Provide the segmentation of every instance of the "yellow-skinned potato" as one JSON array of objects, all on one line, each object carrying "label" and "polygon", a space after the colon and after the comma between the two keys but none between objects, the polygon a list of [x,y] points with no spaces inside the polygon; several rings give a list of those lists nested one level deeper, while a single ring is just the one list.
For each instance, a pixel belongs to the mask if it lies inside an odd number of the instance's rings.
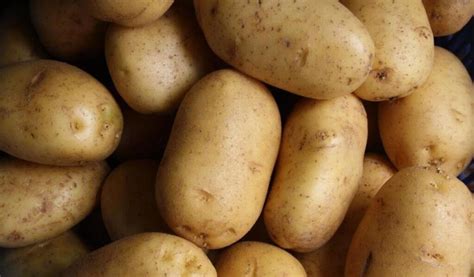
[{"label": "yellow-skinned potato", "polygon": [[433,65],[434,39],[424,7],[421,0],[342,0],[341,2],[353,12],[366,26],[375,44],[375,57],[368,79],[354,92],[361,98],[372,101],[382,101],[394,98],[403,97],[411,93],[425,82],[429,75]]},{"label": "yellow-skinned potato", "polygon": [[19,158],[37,163],[55,165],[75,165],[91,161],[101,161],[108,157],[115,149],[119,142],[123,124],[121,112],[112,96],[105,87],[87,73],[73,66],[64,63],[48,60],[36,60],[0,68],[0,150]]},{"label": "yellow-skinned potato", "polygon": [[110,27],[107,33],[105,50],[108,67],[117,90],[131,108],[141,113],[170,113],[175,110],[190,87],[202,77],[211,71],[213,67],[213,54],[208,47],[191,10],[179,6],[175,6],[161,18],[151,24],[137,28],[129,28],[116,25]]},{"label": "yellow-skinned potato", "polygon": [[381,189],[372,201],[355,233],[348,253],[345,273],[346,277],[363,276],[468,276],[470,271],[472,222],[470,218],[472,214],[472,201],[470,192],[462,182],[455,178],[431,168],[412,167],[401,170],[390,179]]},{"label": "yellow-skinned potato", "polygon": [[90,14],[99,19],[104,21],[113,22],[120,25],[131,27],[139,26],[149,24],[162,16],[169,8],[172,4],[174,0],[136,0],[132,1],[126,0],[80,0],[85,8]]},{"label": "yellow-skinned potato", "polygon": [[357,18],[337,1],[318,0],[286,1],[194,0],[196,15],[210,47],[223,60],[247,74],[274,86],[302,96],[318,99],[327,99],[351,93],[365,81],[370,70],[374,53],[374,45],[366,29]]},{"label": "yellow-skinned potato", "polygon": [[470,20],[474,13],[474,0],[423,0],[424,5],[430,22],[431,27],[435,36],[444,36],[454,34],[463,28]]},{"label": "yellow-skinned potato", "polygon": [[61,235],[48,241],[30,246],[21,248],[14,249],[0,250],[0,275],[8,277],[20,276],[23,277],[42,277],[59,276],[60,273],[81,257],[85,255],[90,251],[77,235],[70,231]]},{"label": "yellow-skinned potato", "polygon": [[136,160],[123,163],[113,170],[107,178],[104,183],[101,196],[101,208],[103,220],[106,228],[111,239],[115,240],[138,233],[156,231],[162,232],[167,231],[166,225],[160,217],[156,204],[154,189],[156,174],[158,167],[158,162],[151,160]]},{"label": "yellow-skinned potato", "polygon": [[177,236],[160,233],[143,233],[121,239],[93,252],[81,259],[63,272],[63,276],[85,277],[94,276],[110,277],[121,276],[208,276],[210,277],[217,276],[215,269],[212,264],[201,249],[190,242]]},{"label": "yellow-skinned potato", "polygon": [[216,264],[216,269],[219,277],[248,276],[262,277],[271,276],[280,276],[305,277],[306,273],[302,265],[289,253],[282,249],[270,244],[252,241],[236,243],[227,249],[220,255]]},{"label": "yellow-skinned potato", "polygon": [[294,107],[285,124],[278,161],[272,186],[264,211],[265,224],[272,240],[281,247],[299,252],[310,252],[320,247],[332,237],[341,223],[352,199],[357,190],[358,183],[362,175],[364,153],[367,140],[367,119],[365,110],[360,100],[352,95],[348,95],[329,100],[321,100],[303,99]]},{"label": "yellow-skinned potato", "polygon": [[471,78],[461,62],[452,54],[446,50],[436,47],[435,52],[435,60],[433,70],[427,82],[408,97],[389,102],[382,102],[379,106],[379,128],[384,148],[389,158],[398,169],[416,165],[423,166],[433,166],[438,167],[455,176],[459,174],[470,162],[472,155],[473,114],[471,110],[472,84]]},{"label": "yellow-skinned potato", "polygon": [[102,54],[106,27],[106,23],[98,20],[88,14],[81,6],[78,0],[30,0],[30,8],[31,20],[35,28],[40,40],[48,53],[57,58],[67,61],[81,61],[85,59],[92,59]]},{"label": "yellow-skinned potato", "polygon": [[281,126],[279,111],[275,101],[269,91],[259,82],[236,71],[230,70],[221,70],[212,73],[200,80],[186,95],[178,111],[166,149],[157,174],[156,189],[158,207],[167,224],[174,232],[204,248],[215,249],[227,246],[241,239],[257,221],[263,207],[280,142]]},{"label": "yellow-skinned potato", "polygon": [[0,161],[0,247],[12,248],[25,246],[44,241],[52,238],[68,230],[88,215],[95,206],[101,184],[108,172],[108,167],[105,162],[93,163],[78,167],[63,167],[40,165],[19,160],[5,159]]}]

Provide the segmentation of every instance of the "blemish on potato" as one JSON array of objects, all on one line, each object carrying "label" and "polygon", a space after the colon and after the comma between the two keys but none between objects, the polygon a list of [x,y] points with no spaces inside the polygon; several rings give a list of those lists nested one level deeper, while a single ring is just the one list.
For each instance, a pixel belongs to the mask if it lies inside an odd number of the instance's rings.
[{"label": "blemish on potato", "polygon": [[385,67],[381,69],[376,69],[372,70],[370,74],[377,80],[382,82],[387,82],[394,70],[388,67]]},{"label": "blemish on potato", "polygon": [[24,238],[21,233],[15,230],[16,231],[13,231],[8,235],[7,240],[12,241],[16,241],[24,239]]},{"label": "blemish on potato", "polygon": [[209,192],[203,189],[197,189],[198,194],[199,193],[201,201],[206,202],[208,202],[214,199],[214,195]]},{"label": "blemish on potato", "polygon": [[425,39],[429,39],[431,36],[431,30],[427,27],[425,26],[415,27],[415,32],[418,33],[419,36],[425,38]]},{"label": "blemish on potato", "polygon": [[372,252],[369,252],[369,254],[366,259],[364,267],[362,274],[362,276],[365,276],[368,272],[372,263],[373,257]]}]

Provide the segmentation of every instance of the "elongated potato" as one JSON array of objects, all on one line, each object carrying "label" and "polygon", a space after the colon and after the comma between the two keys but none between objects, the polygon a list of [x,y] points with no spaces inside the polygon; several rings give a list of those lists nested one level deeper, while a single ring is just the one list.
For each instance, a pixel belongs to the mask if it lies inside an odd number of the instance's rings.
[{"label": "elongated potato", "polygon": [[248,276],[290,276],[295,277],[302,276],[306,277],[306,272],[300,263],[290,254],[282,249],[270,244],[251,241],[237,243],[225,250],[219,257],[216,268],[219,277]]},{"label": "elongated potato", "polygon": [[401,170],[396,174],[385,184],[372,201],[359,226],[353,238],[348,254],[345,272],[345,276],[458,276],[469,276],[471,252],[471,227],[472,201],[470,192],[464,184],[457,179],[431,168],[412,167]]},{"label": "elongated potato", "polygon": [[283,248],[289,249],[299,252],[310,252],[320,247],[332,237],[341,223],[352,199],[357,190],[358,183],[362,175],[363,158],[367,139],[367,119],[365,110],[360,100],[353,95],[349,95],[329,100],[320,101],[316,100],[304,99],[297,103],[287,120],[285,124],[281,147],[272,187],[264,211],[264,218],[267,229],[273,241]]},{"label": "elongated potato", "polygon": [[469,21],[474,14],[474,0],[423,0],[423,3],[427,12],[431,27],[435,36],[444,36],[454,34],[463,28]]},{"label": "elongated potato", "polygon": [[379,105],[379,128],[385,151],[395,166],[399,169],[417,165],[438,167],[455,176],[459,174],[470,162],[472,155],[472,143],[474,139],[472,130],[474,122],[471,103],[472,91],[472,82],[468,73],[460,61],[452,54],[446,50],[438,47],[435,50],[435,61],[433,70],[427,82],[408,97],[389,102],[384,102]]},{"label": "elongated potato", "polygon": [[94,276],[110,277],[121,276],[208,276],[210,277],[217,276],[215,269],[203,251],[192,243],[186,240],[176,236],[159,233],[143,233],[122,239],[97,250],[84,257],[63,272],[63,276],[85,277]]},{"label": "elongated potato", "polygon": [[341,2],[361,20],[367,28],[375,44],[375,57],[368,79],[354,92],[361,98],[372,101],[382,101],[394,98],[403,97],[410,94],[427,80],[433,65],[434,47],[433,36],[424,6],[420,0],[342,0]]},{"label": "elongated potato", "polygon": [[89,251],[88,247],[83,243],[77,235],[69,231],[61,235],[48,241],[30,246],[21,248],[14,249],[0,250],[0,275],[5,276],[40,277],[59,276],[60,273],[81,257],[87,254]]},{"label": "elongated potato", "polygon": [[82,220],[95,206],[99,189],[108,172],[108,167],[105,162],[93,163],[80,167],[62,167],[39,165],[19,160],[5,159],[0,161],[0,247],[21,247],[44,241],[53,238],[66,231]]},{"label": "elongated potato", "polygon": [[236,242],[248,232],[257,220],[263,207],[279,145],[281,133],[280,115],[275,101],[269,91],[259,82],[233,70],[221,70],[209,74],[197,83],[186,95],[178,111],[164,155],[158,171],[156,185],[157,202],[161,213],[170,228],[178,234],[202,247],[212,249],[222,248]]},{"label": "elongated potato", "polygon": [[87,73],[73,66],[64,63],[48,60],[35,60],[0,68],[0,149],[16,157],[37,163],[55,165],[75,165],[87,162],[104,160],[114,151],[119,142],[123,125],[121,112],[115,101],[105,87]]},{"label": "elongated potato", "polygon": [[374,51],[374,45],[367,31],[358,19],[337,1],[318,0],[284,1],[194,0],[196,14],[211,49],[223,60],[247,74],[279,88],[307,97],[319,99],[327,99],[351,93],[365,81],[371,68]]}]

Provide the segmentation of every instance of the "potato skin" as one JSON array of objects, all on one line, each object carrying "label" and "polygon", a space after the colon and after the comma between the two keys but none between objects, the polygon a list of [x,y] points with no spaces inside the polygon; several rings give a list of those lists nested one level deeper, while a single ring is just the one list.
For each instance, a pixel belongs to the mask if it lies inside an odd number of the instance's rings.
[{"label": "potato skin", "polygon": [[101,210],[104,223],[109,235],[112,240],[116,240],[131,235],[139,233],[155,231],[163,232],[168,230],[166,225],[159,215],[154,195],[155,195],[154,189],[156,174],[158,167],[158,162],[151,160],[134,160],[123,163],[113,170],[105,180],[101,195]]},{"label": "potato skin", "polygon": [[407,96],[426,81],[433,66],[434,46],[434,39],[424,7],[420,0],[342,0],[341,2],[361,20],[367,28],[375,44],[375,56],[369,76],[365,82],[355,91],[356,95],[366,100],[373,101],[383,101],[394,98]]},{"label": "potato skin", "polygon": [[57,276],[65,269],[81,257],[87,254],[89,251],[88,247],[83,243],[77,235],[69,231],[61,235],[48,241],[30,246],[21,248],[0,250],[0,274],[11,277],[15,276],[30,277],[42,277]]},{"label": "potato skin", "polygon": [[73,277],[80,276],[152,276],[217,276],[215,269],[203,251],[192,243],[177,236],[160,233],[143,233],[121,239],[93,252],[81,259],[63,272],[63,276]]},{"label": "potato skin", "polygon": [[424,5],[430,22],[431,27],[435,36],[445,36],[453,34],[462,29],[470,20],[474,13],[474,0],[423,0]]},{"label": "potato skin", "polygon": [[215,249],[227,246],[242,238],[251,228],[257,220],[263,207],[279,145],[281,133],[280,115],[275,101],[269,91],[259,82],[236,71],[230,70],[221,70],[209,74],[197,83],[186,95],[178,111],[166,149],[158,171],[156,185],[157,201],[160,212],[167,223],[174,232],[204,248]]},{"label": "potato skin", "polygon": [[36,60],[0,68],[0,149],[13,156],[26,160],[43,164],[67,166],[80,164],[86,162],[103,160],[114,151],[119,142],[123,125],[121,111],[113,98],[105,87],[87,73],[73,66],[64,63],[48,60]]},{"label": "potato skin", "polygon": [[106,36],[105,51],[108,67],[117,90],[131,108],[143,114],[157,113],[162,114],[171,113],[175,111],[185,94],[195,82],[212,70],[214,57],[211,51],[208,47],[191,11],[180,6],[175,6],[161,18],[145,26],[134,28],[130,28],[114,25],[109,28]]},{"label": "potato skin", "polygon": [[358,19],[337,1],[318,0],[286,1],[194,0],[196,15],[210,47],[223,60],[247,74],[274,86],[305,97],[320,99],[327,99],[351,93],[365,81],[370,70],[374,53],[374,45],[367,31]]},{"label": "potato skin", "polygon": [[360,100],[352,95],[348,95],[329,100],[320,100],[302,99],[296,105],[285,123],[279,157],[271,190],[264,211],[264,221],[271,238],[281,247],[299,252],[310,252],[320,247],[332,237],[341,223],[352,199],[357,190],[358,183],[362,175],[363,158],[367,139],[367,119],[365,110]]},{"label": "potato skin", "polygon": [[471,233],[472,223],[470,218],[472,213],[471,194],[465,185],[457,179],[432,168],[412,167],[401,170],[390,179],[381,189],[372,201],[355,233],[349,251],[344,276],[468,276],[470,268],[471,248]]},{"label": "potato skin", "polygon": [[0,163],[0,246],[9,248],[26,246],[50,239],[68,230],[88,215],[95,205],[100,187],[109,170],[106,162],[93,163],[76,167],[63,167],[40,165],[13,159],[2,159]]},{"label": "potato skin", "polygon": [[306,272],[300,263],[289,253],[280,248],[270,244],[252,241],[247,241],[234,244],[223,252],[219,257],[216,267],[218,275],[223,277],[228,276],[290,276],[295,277],[302,276],[306,277]]},{"label": "potato skin", "polygon": [[433,70],[427,82],[408,97],[389,102],[382,102],[379,106],[379,128],[384,148],[389,158],[398,169],[416,165],[423,166],[433,166],[438,167],[455,176],[462,172],[471,160],[473,136],[472,138],[473,118],[470,102],[472,95],[472,82],[468,73],[460,61],[452,54],[446,50],[436,47],[435,52],[435,60]]},{"label": "potato skin", "polygon": [[30,0],[30,12],[33,25],[43,45],[49,54],[59,59],[67,61],[79,61],[88,60],[97,57],[102,54],[104,42],[104,38],[107,24],[92,17],[83,9],[78,0]]},{"label": "potato skin", "polygon": [[111,22],[124,26],[133,27],[145,25],[150,23],[161,17],[169,8],[172,4],[174,0],[136,0],[132,1],[126,0],[80,0],[84,7],[90,14],[99,19],[104,21]]}]

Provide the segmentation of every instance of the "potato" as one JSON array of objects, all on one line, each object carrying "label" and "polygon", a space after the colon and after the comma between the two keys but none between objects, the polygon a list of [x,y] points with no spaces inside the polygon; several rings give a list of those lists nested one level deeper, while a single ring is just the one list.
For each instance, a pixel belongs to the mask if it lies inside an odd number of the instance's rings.
[{"label": "potato", "polygon": [[236,71],[230,70],[221,70],[209,74],[197,83],[186,95],[177,113],[168,143],[157,174],[156,189],[158,207],[164,219],[174,232],[204,248],[213,249],[222,248],[239,240],[248,232],[258,219],[263,207],[280,141],[281,127],[280,117],[277,105],[270,92],[259,82]]},{"label": "potato", "polygon": [[351,93],[365,81],[371,68],[374,46],[369,34],[359,20],[337,1],[318,0],[284,1],[195,0],[196,15],[211,49],[221,58],[244,73],[277,87],[302,96],[319,99],[327,99]]},{"label": "potato", "polygon": [[[471,253],[470,270],[470,275],[468,276],[474,276],[474,224],[472,224],[471,229]],[[474,194],[472,194],[473,198],[472,205],[473,208],[474,206]]]},{"label": "potato", "polygon": [[0,52],[0,67],[10,64],[37,59],[43,58],[46,56],[29,20],[28,7],[25,2],[15,2],[6,8],[0,15],[0,44],[2,48]]},{"label": "potato", "polygon": [[217,274],[222,277],[229,276],[290,276],[294,277],[301,276],[306,276],[306,272],[300,263],[289,253],[279,248],[267,243],[255,242],[248,241],[235,244],[223,252],[220,256],[216,265]]},{"label": "potato", "polygon": [[264,211],[264,220],[271,239],[281,247],[299,252],[310,252],[320,247],[332,237],[341,223],[352,199],[357,191],[358,183],[362,175],[364,153],[367,140],[367,119],[365,110],[360,100],[352,95],[348,95],[329,100],[321,100],[303,99],[296,105],[285,123],[279,157],[271,190]]},{"label": "potato", "polygon": [[437,47],[435,51],[435,61],[433,70],[427,82],[408,97],[389,102],[384,102],[379,105],[379,127],[383,145],[390,159],[398,169],[417,165],[422,166],[433,166],[441,168],[451,175],[458,175],[469,164],[472,154],[472,140],[473,116],[470,103],[472,95],[472,82],[468,73],[460,61],[452,54],[446,50]]},{"label": "potato", "polygon": [[0,68],[0,150],[22,159],[42,164],[59,165],[77,165],[85,162],[103,160],[114,151],[119,142],[123,125],[121,112],[115,101],[106,88],[87,73],[73,66],[64,63],[48,60],[36,60]]},{"label": "potato", "polygon": [[69,231],[61,235],[48,241],[30,246],[21,248],[5,250],[0,255],[0,274],[7,277],[18,276],[26,277],[41,276],[47,277],[52,276],[57,276],[65,269],[81,257],[87,254],[89,251],[88,247],[81,241],[79,237],[72,232]]},{"label": "potato", "polygon": [[407,96],[427,80],[433,65],[434,45],[433,36],[425,10],[421,1],[417,0],[342,0],[341,2],[359,18],[367,28],[375,44],[375,57],[368,79],[354,92],[361,98],[371,101],[380,101]]},{"label": "potato", "polygon": [[453,34],[461,30],[469,21],[474,14],[474,0],[423,0],[423,3],[427,12],[431,27],[435,36],[444,36]]},{"label": "potato", "polygon": [[50,239],[66,231],[82,220],[94,207],[101,184],[108,172],[108,167],[105,162],[93,163],[78,167],[59,167],[34,164],[25,161],[9,159],[2,159],[0,164],[0,246],[9,248],[26,246]]},{"label": "potato", "polygon": [[131,235],[144,232],[157,231],[167,231],[167,226],[160,217],[156,204],[154,189],[156,174],[158,167],[158,163],[152,160],[135,160],[126,162],[115,168],[107,178],[102,189],[101,200],[101,209],[104,223],[112,240],[116,240]]},{"label": "potato", "polygon": [[116,25],[110,27],[107,33],[105,46],[107,63],[111,76],[118,91],[130,107],[141,113],[171,113],[176,109],[187,91],[190,87],[213,68],[213,56],[191,12],[178,6],[173,8],[161,18],[151,24],[137,28],[129,28]]},{"label": "potato", "polygon": [[306,253],[299,253],[295,256],[302,264],[309,276],[315,277],[334,276],[344,276],[344,270],[346,255],[350,245],[352,237],[371,200],[386,181],[395,174],[396,170],[384,156],[378,154],[368,153],[364,156],[363,175],[359,182],[358,190],[353,199],[343,222],[333,237],[322,247],[312,252]]},{"label": "potato", "polygon": [[201,249],[190,242],[186,240],[176,236],[159,233],[143,233],[122,239],[97,250],[81,259],[63,272],[63,276],[101,276],[105,277],[110,276],[217,276],[215,269],[209,260]]},{"label": "potato", "polygon": [[67,61],[80,61],[97,57],[102,54],[106,27],[106,23],[98,20],[89,15],[80,5],[78,0],[30,0],[30,10],[32,22],[45,49],[53,56],[59,59]]},{"label": "potato", "polygon": [[431,168],[413,167],[401,170],[390,179],[381,189],[372,201],[355,233],[349,251],[344,276],[469,276],[471,251],[471,233],[472,223],[470,219],[472,212],[472,204],[471,194],[464,184],[457,179]]}]

